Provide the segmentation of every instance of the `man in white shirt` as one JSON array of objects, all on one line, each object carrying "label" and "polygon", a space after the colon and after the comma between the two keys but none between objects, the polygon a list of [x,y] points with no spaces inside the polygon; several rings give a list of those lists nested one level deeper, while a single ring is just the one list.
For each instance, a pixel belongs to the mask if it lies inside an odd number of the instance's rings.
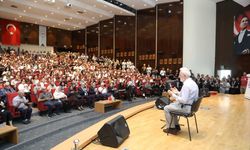
[{"label": "man in white shirt", "polygon": [[71,113],[70,109],[71,109],[70,103],[67,98],[67,95],[61,91],[64,90],[60,88],[62,87],[56,87],[56,89],[53,95],[55,100],[60,101],[63,103],[63,108],[64,112],[69,113]]},{"label": "man in white shirt", "polygon": [[195,100],[196,101],[198,99],[198,95],[199,91],[197,84],[190,78],[191,74],[189,69],[184,67],[182,68],[180,68],[180,72],[179,77],[181,82],[183,82],[183,87],[182,85],[181,91],[179,91],[175,88],[173,88],[167,92],[175,101],[174,102],[167,105],[164,108],[166,120],[166,126],[169,127],[169,128],[162,130],[167,133],[176,134],[180,129],[180,127],[178,121],[177,116],[174,116],[174,120],[173,120],[171,125],[169,125],[171,120],[171,117],[170,112],[173,111],[177,112],[176,111],[180,112],[189,113],[191,110],[191,106]]},{"label": "man in white shirt", "polygon": [[30,123],[31,113],[32,115],[32,109],[28,104],[29,101],[25,98],[24,93],[25,92],[19,91],[18,94],[18,96],[14,97],[13,102],[13,106],[17,108],[18,110],[19,111],[20,111],[22,119],[23,119],[23,123],[26,124]]}]

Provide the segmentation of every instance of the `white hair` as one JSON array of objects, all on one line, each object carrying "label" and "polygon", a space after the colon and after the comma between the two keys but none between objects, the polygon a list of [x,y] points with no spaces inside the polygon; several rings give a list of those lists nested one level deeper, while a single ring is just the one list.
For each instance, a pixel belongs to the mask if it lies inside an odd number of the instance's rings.
[{"label": "white hair", "polygon": [[181,73],[187,77],[190,77],[191,75],[191,73],[189,69],[185,67],[181,67],[183,68],[180,68],[180,73]]}]

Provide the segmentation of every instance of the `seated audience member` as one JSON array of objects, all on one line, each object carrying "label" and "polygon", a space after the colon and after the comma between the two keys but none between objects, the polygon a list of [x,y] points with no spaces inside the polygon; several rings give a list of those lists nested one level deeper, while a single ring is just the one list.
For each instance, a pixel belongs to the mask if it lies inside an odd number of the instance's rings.
[{"label": "seated audience member", "polygon": [[241,77],[240,86],[240,90],[241,94],[244,94],[245,92],[248,81],[247,74],[245,71]]},{"label": "seated audience member", "polygon": [[0,103],[0,116],[1,120],[0,118],[0,124],[2,123],[6,123],[4,124],[8,125],[12,126],[12,117],[11,113],[7,110],[5,105],[1,100]]},{"label": "seated audience member", "polygon": [[7,103],[7,95],[5,94],[10,93],[12,93],[16,91],[10,86],[9,82],[6,82],[4,85],[4,89],[3,87],[0,91],[0,97],[2,101],[3,101],[6,106]]},{"label": "seated audience member", "polygon": [[45,101],[44,104],[44,105],[48,107],[48,117],[52,117],[53,113],[53,108],[55,108],[55,113],[58,115],[60,115],[59,111],[60,111],[61,106],[62,108],[62,102],[59,100],[54,100],[53,97],[52,93],[44,88],[42,88],[42,92],[40,93],[38,98],[38,102]]},{"label": "seated audience member", "polygon": [[23,123],[26,124],[30,123],[31,113],[32,115],[32,109],[29,105],[28,103],[29,101],[25,98],[24,93],[25,92],[19,91],[18,94],[18,96],[14,97],[13,102],[13,106],[16,107],[21,114],[22,120],[23,118]]},{"label": "seated audience member", "polygon": [[66,96],[65,93],[63,93],[62,89],[59,87],[57,87],[53,95],[55,100],[60,100],[62,102],[63,106],[63,108],[64,112],[69,113],[71,113],[70,108],[70,104],[67,98],[67,94]]},{"label": "seated audience member", "polygon": [[72,105],[73,106],[79,110],[84,110],[83,105],[84,105],[83,98],[78,92],[76,86],[73,84],[69,87],[67,95],[68,99]]}]

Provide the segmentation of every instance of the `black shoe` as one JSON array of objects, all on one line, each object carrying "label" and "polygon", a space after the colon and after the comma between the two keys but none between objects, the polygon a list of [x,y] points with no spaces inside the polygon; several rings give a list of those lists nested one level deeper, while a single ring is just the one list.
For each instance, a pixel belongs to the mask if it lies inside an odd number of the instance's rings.
[{"label": "black shoe", "polygon": [[181,130],[180,125],[175,125],[175,129],[179,131]]},{"label": "black shoe", "polygon": [[163,129],[163,132],[168,133],[175,135],[176,135],[178,131],[174,128],[166,128],[168,129]]}]

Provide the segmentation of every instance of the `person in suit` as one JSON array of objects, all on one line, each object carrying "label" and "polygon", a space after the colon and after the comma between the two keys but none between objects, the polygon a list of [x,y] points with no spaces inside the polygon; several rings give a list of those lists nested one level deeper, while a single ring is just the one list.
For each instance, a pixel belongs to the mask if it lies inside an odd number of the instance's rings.
[{"label": "person in suit", "polygon": [[199,91],[197,84],[190,78],[191,74],[189,69],[184,67],[183,67],[181,68],[180,69],[179,77],[181,81],[182,83],[183,81],[183,85],[180,91],[179,92],[176,88],[172,88],[168,91],[169,97],[170,95],[170,100],[174,100],[174,102],[169,104],[164,107],[164,109],[166,120],[166,126],[169,127],[169,128],[162,130],[167,133],[176,134],[179,130],[180,132],[180,126],[177,119],[177,116],[174,116],[174,120],[173,120],[171,125],[170,126],[171,116],[171,111],[189,113],[191,110],[191,106],[195,100],[196,101],[198,99],[198,95]]},{"label": "person in suit", "polygon": [[240,26],[241,30],[237,36],[235,37],[234,42],[234,48],[237,54],[250,54],[250,31],[246,29],[249,24],[247,16],[243,16],[240,22]]}]

